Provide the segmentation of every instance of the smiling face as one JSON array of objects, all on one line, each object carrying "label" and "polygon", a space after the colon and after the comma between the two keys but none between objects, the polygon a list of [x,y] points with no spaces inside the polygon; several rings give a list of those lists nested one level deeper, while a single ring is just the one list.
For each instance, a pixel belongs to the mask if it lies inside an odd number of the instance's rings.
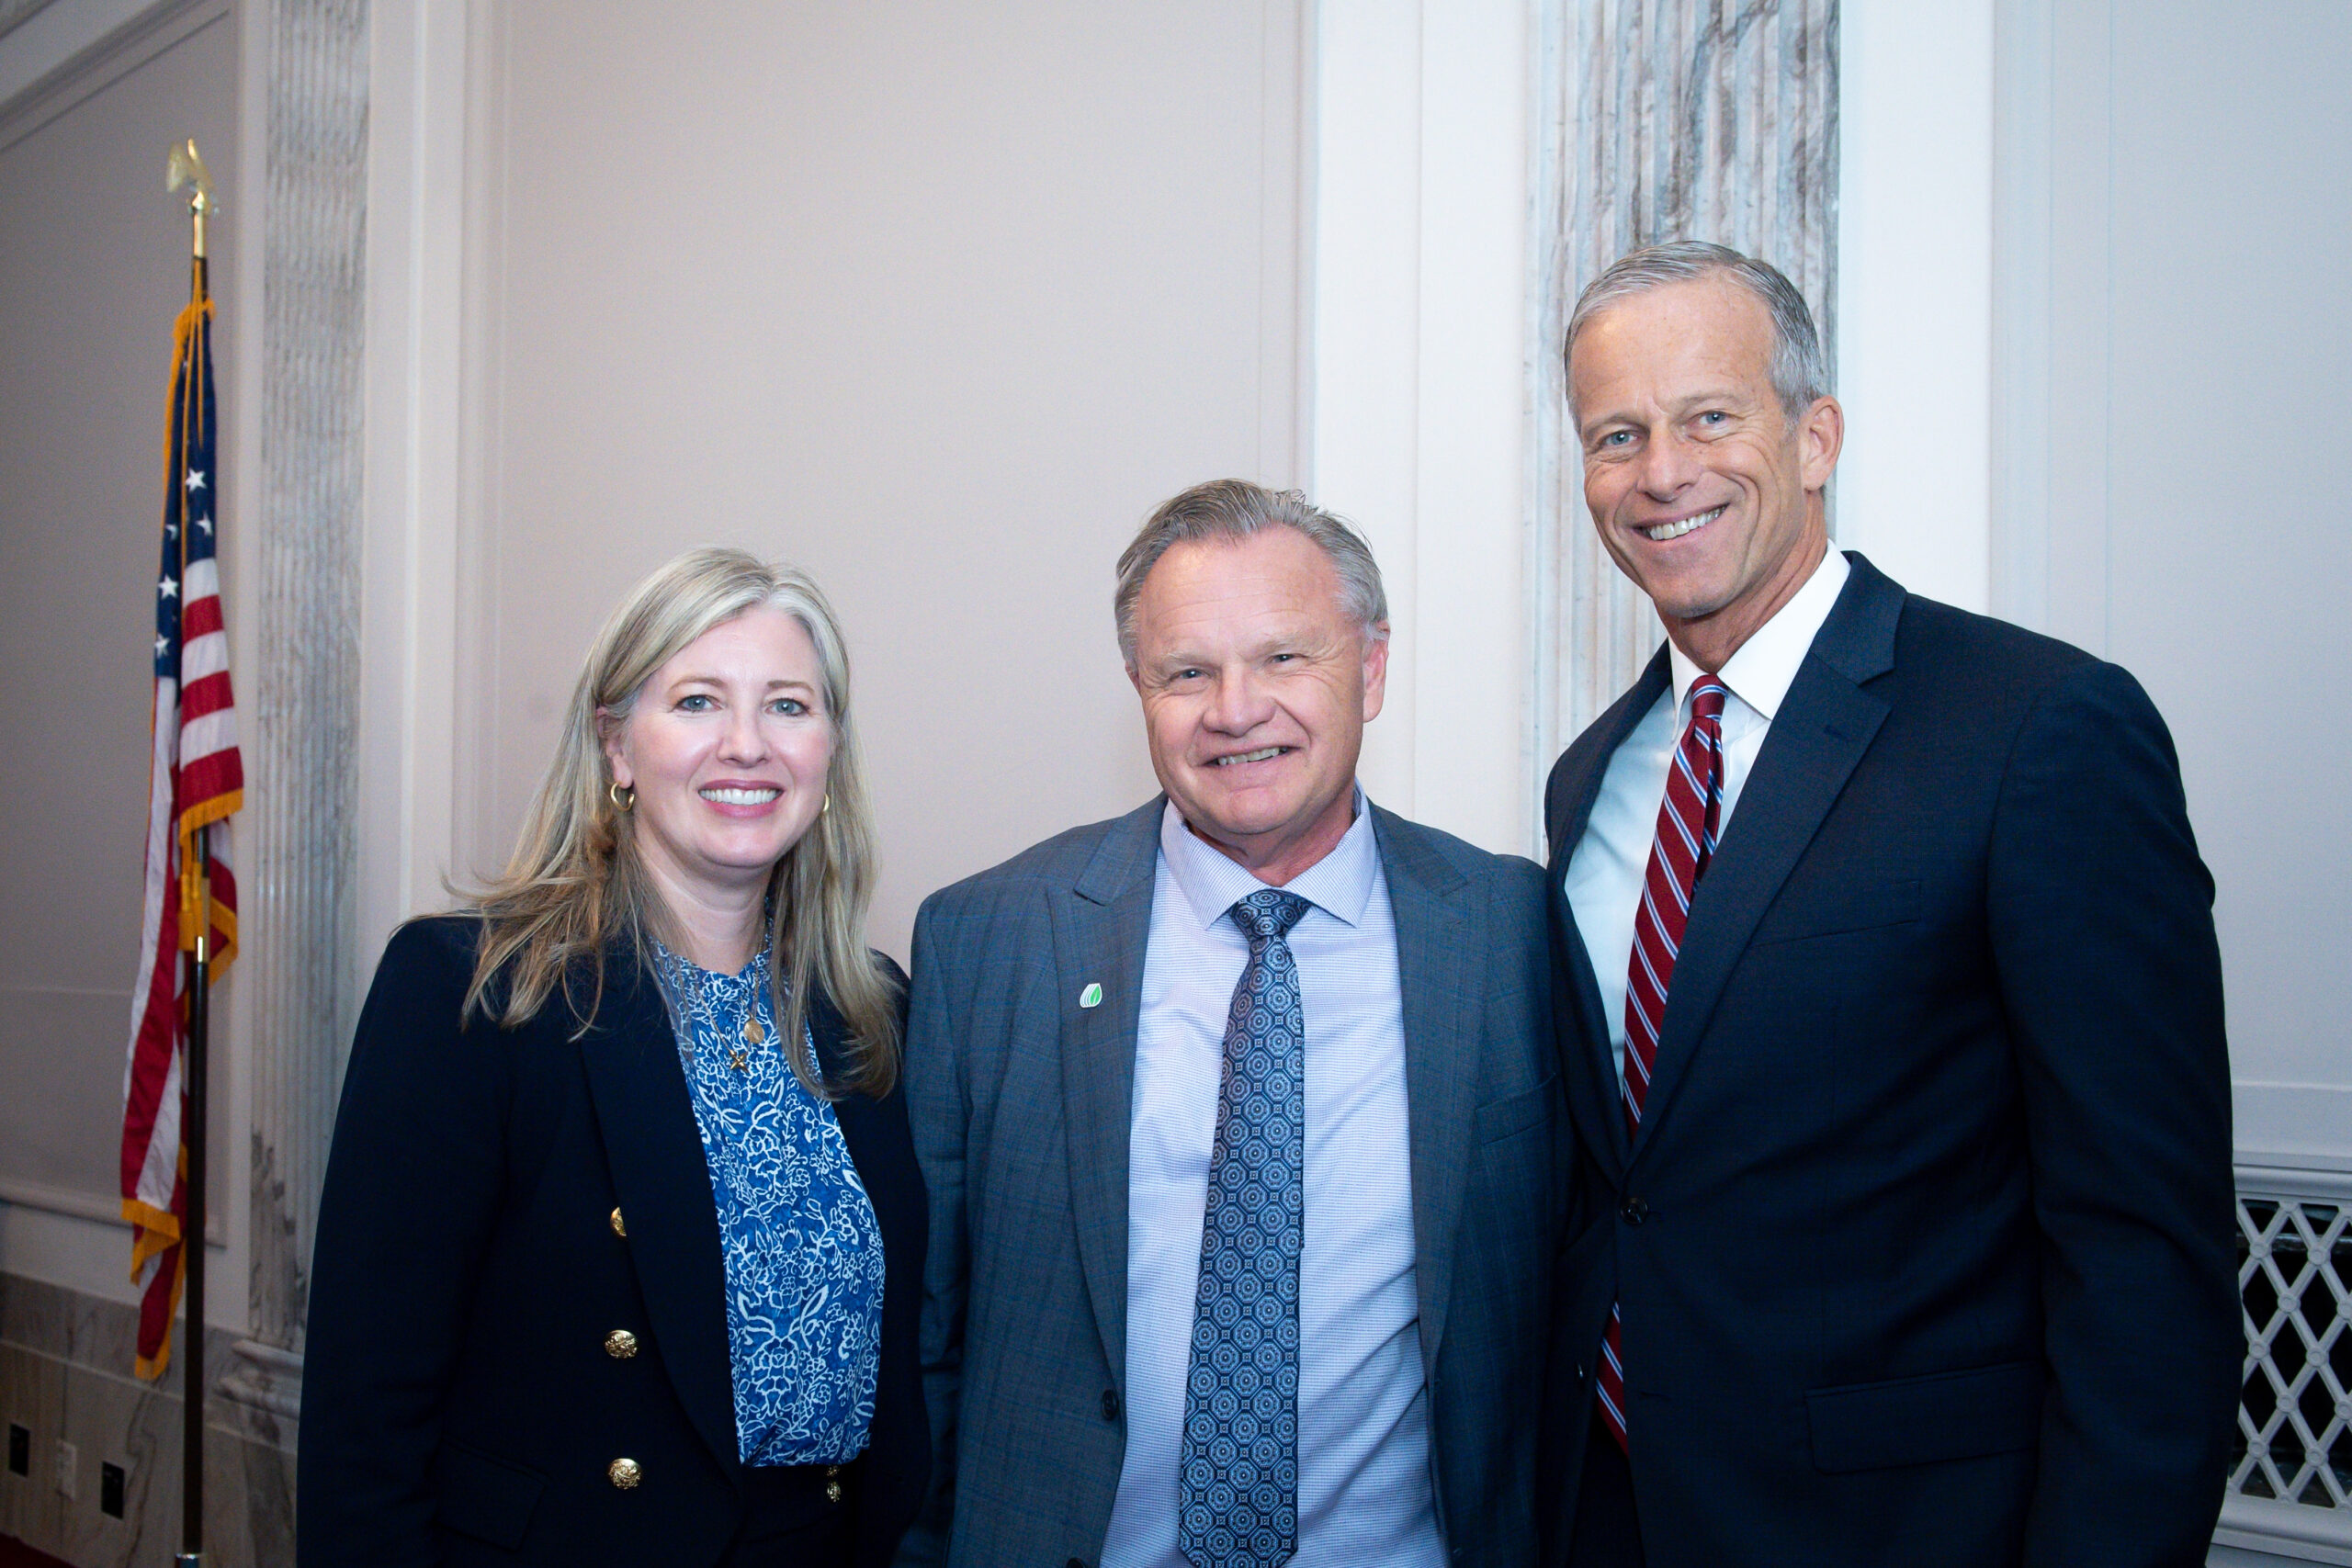
[{"label": "smiling face", "polygon": [[798,620],[774,605],[762,605],[710,629],[650,675],[627,718],[605,737],[616,783],[637,791],[634,811],[638,845],[659,888],[674,908],[724,908],[758,898],[775,864],[801,839],[822,807],[834,740],[818,652]]},{"label": "smiling face", "polygon": [[1824,497],[1842,441],[1842,412],[1833,399],[1821,398],[1793,421],[1786,417],[1771,382],[1772,327],[1763,302],[1727,276],[1713,276],[1651,288],[1604,310],[1583,325],[1572,346],[1568,376],[1583,457],[1585,499],[1603,545],[1627,576],[1650,595],[1676,644],[1704,668],[1714,671],[1804,584],[1827,548]]},{"label": "smiling face", "polygon": [[1340,580],[1321,548],[1300,532],[1278,525],[1241,539],[1187,542],[1172,546],[1154,565],[1135,603],[1136,662],[1130,672],[1143,703],[1154,772],[1192,829],[1271,885],[1281,886],[1329,853],[1352,821],[1353,789],[1363,725],[1380,710],[1385,686],[1387,638],[1367,636],[1342,608]]}]

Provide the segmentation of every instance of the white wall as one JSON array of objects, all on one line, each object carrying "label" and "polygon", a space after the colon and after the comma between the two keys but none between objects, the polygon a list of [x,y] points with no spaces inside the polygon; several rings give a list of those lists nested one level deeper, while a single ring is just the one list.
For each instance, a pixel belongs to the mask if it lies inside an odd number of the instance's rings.
[{"label": "white wall", "polygon": [[1981,612],[1990,602],[1992,210],[1995,17],[1993,0],[1844,0],[1840,16],[1840,152],[1837,392],[1847,413],[1847,442],[1835,483],[1835,528],[1840,546],[1860,550],[1914,592]]},{"label": "white wall", "polygon": [[1366,0],[1320,6],[1317,38],[1311,495],[1362,525],[1384,568],[1395,627],[1387,709],[1367,733],[1363,784],[1384,805],[1496,851],[1528,852],[1536,845],[1522,750],[1528,730],[1523,410],[1529,144],[1529,7],[1516,0]]},{"label": "white wall", "polygon": [[2037,285],[2043,355],[2018,367],[2026,406],[2044,406],[2049,441],[2029,492],[2044,513],[2009,550],[2052,630],[2133,670],[2167,719],[2179,751],[2191,818],[2217,886],[2241,1155],[2249,1163],[2352,1168],[2352,1056],[2337,984],[2352,939],[2352,853],[2337,827],[2352,747],[2334,713],[2332,676],[2352,557],[2341,497],[2352,491],[2352,439],[2337,412],[2352,333],[2341,258],[2352,249],[2352,198],[2339,152],[2352,137],[2340,66],[2352,56],[2352,11],[2327,0],[2246,7],[2206,0],[2152,0],[2126,10],[2095,0],[2050,0],[2027,43],[2042,85],[2039,116],[2025,127],[2049,168]]}]

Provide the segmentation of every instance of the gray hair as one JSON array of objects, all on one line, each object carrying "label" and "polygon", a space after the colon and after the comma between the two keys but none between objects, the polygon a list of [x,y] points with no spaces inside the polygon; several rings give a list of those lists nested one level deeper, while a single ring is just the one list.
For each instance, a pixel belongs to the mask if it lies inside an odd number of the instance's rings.
[{"label": "gray hair", "polygon": [[1360,626],[1368,641],[1384,637],[1389,614],[1380,571],[1368,545],[1346,521],[1310,503],[1301,491],[1275,491],[1245,480],[1230,479],[1200,483],[1158,507],[1119,558],[1114,605],[1119,646],[1130,671],[1136,663],[1136,603],[1153,567],[1177,544],[1212,540],[1237,542],[1273,527],[1290,527],[1322,549],[1340,579],[1341,610]]},{"label": "gray hair", "polygon": [[[1679,241],[1641,247],[1620,257],[1582,290],[1567,324],[1563,344],[1564,365],[1571,358],[1577,333],[1594,317],[1622,301],[1666,285],[1699,280],[1718,273],[1725,274],[1764,305],[1773,328],[1770,380],[1786,416],[1793,421],[1830,390],[1830,376],[1813,317],[1801,293],[1779,268],[1725,246],[1699,241]],[[1573,378],[1568,393],[1573,410]]]}]

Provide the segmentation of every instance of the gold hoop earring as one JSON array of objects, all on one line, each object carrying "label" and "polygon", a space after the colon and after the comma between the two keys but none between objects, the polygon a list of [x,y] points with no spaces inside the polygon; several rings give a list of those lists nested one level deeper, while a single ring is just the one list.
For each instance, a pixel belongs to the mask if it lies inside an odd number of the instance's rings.
[{"label": "gold hoop earring", "polygon": [[608,784],[608,798],[615,809],[620,814],[627,815],[633,809],[637,793],[633,786],[624,786],[616,781]]},{"label": "gold hoop earring", "polygon": [[830,812],[830,793],[826,792],[820,810],[820,816]]}]

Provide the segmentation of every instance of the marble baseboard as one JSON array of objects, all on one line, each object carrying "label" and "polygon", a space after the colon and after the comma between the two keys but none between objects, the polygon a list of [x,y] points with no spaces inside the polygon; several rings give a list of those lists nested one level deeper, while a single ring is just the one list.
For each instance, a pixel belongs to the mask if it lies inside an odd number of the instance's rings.
[{"label": "marble baseboard", "polygon": [[[0,1472],[0,1532],[83,1568],[168,1568],[178,1544],[183,1407],[175,1372],[153,1385],[131,1376],[136,1324],[133,1309],[48,1283],[0,1273],[0,1420],[24,1425],[32,1432],[30,1476]],[[215,1329],[206,1336],[209,1393],[206,1451],[207,1562],[219,1568],[276,1568],[292,1562],[295,1422],[220,1393],[250,1361],[234,1351],[240,1336]],[[100,1512],[100,1466],[118,1463],[126,1471],[124,1518],[113,1519]],[[76,1496],[68,1499],[57,1491],[57,1446],[62,1439],[77,1449]]]}]

